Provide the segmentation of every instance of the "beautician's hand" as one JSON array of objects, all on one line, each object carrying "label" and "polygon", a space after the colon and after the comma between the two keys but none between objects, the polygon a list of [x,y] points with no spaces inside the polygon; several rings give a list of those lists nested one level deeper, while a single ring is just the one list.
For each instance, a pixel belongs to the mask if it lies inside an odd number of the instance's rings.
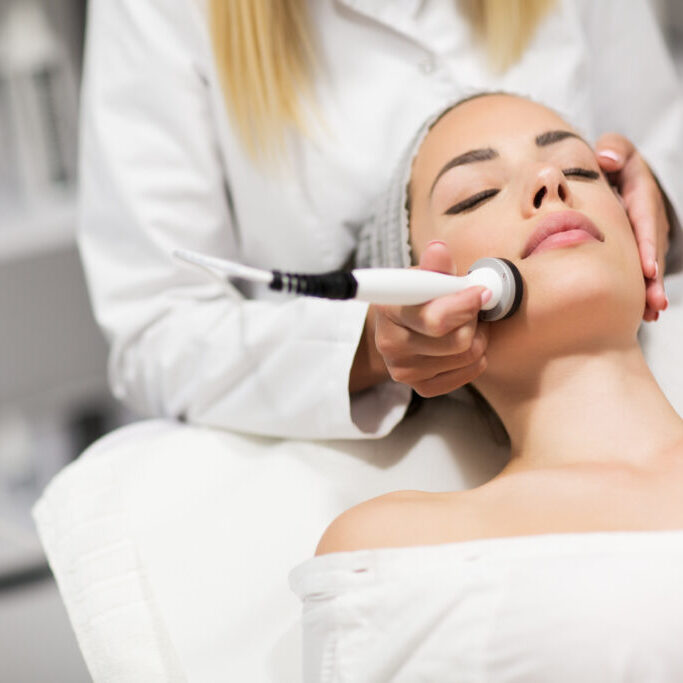
[{"label": "beautician's hand", "polygon": [[[431,397],[447,393],[468,383],[480,375],[486,368],[485,352],[488,341],[488,324],[478,321],[478,314],[482,304],[482,293],[487,289],[481,286],[473,286],[461,292],[441,297],[421,305],[411,306],[373,306],[374,330],[374,342],[390,377],[411,387],[423,397]],[[432,242],[426,247],[418,268],[453,274],[453,265],[450,253],[443,242]]]},{"label": "beautician's hand", "polygon": [[666,254],[669,246],[669,228],[664,197],[656,179],[647,164],[628,139],[618,134],[609,133],[602,136],[596,144],[596,152],[601,168],[616,182],[617,188],[623,199],[634,231],[639,250],[642,268],[646,281],[646,305],[643,318],[646,322],[658,319],[659,312],[669,306],[664,288],[663,281]]}]

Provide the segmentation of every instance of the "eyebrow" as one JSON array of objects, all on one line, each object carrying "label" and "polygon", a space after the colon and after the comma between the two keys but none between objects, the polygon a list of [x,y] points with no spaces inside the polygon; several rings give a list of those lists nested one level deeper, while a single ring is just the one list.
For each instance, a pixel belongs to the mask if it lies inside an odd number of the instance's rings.
[{"label": "eyebrow", "polygon": [[499,157],[499,153],[495,150],[491,148],[483,148],[468,151],[452,159],[444,165],[437,175],[430,189],[429,195],[431,196],[435,186],[442,175],[451,169],[458,166],[475,162],[491,160]]},{"label": "eyebrow", "polygon": [[575,138],[583,142],[590,147],[585,140],[575,133],[565,130],[550,130],[539,135],[535,138],[535,142],[538,147],[544,147],[561,141],[567,138]]},{"label": "eyebrow", "polygon": [[[444,165],[437,175],[430,189],[429,196],[433,193],[434,188],[441,176],[451,169],[458,166],[471,163],[491,160],[500,157],[499,153],[494,148],[483,148],[468,151],[452,159]],[[580,136],[570,131],[564,130],[551,130],[536,136],[535,141],[536,146],[543,147],[556,143],[568,138],[574,138],[584,142],[590,149],[590,145]]]}]

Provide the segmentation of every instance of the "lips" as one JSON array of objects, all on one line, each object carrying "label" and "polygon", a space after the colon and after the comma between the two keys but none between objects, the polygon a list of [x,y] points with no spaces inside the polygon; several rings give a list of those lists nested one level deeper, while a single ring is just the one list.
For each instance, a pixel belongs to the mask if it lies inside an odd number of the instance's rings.
[{"label": "lips", "polygon": [[[524,249],[522,259],[527,258],[545,240],[551,236],[559,233],[573,231],[580,231],[599,241],[604,241],[604,236],[588,217],[577,211],[566,210],[550,213],[542,219],[530,237]],[[557,247],[580,242],[585,240],[579,239],[569,239],[563,242],[557,238]]]}]

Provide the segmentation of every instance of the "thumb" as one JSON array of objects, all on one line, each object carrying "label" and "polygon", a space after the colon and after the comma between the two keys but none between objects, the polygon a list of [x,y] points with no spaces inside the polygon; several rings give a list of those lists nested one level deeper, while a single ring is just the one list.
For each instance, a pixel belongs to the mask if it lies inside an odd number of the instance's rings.
[{"label": "thumb", "polygon": [[446,244],[441,241],[431,241],[426,247],[420,259],[419,266],[420,269],[428,270],[450,274],[455,274],[455,267],[449,250]]},{"label": "thumb", "polygon": [[607,133],[602,135],[596,143],[595,150],[598,161],[604,172],[611,173],[620,171],[635,151],[634,145],[625,137],[616,133]]}]

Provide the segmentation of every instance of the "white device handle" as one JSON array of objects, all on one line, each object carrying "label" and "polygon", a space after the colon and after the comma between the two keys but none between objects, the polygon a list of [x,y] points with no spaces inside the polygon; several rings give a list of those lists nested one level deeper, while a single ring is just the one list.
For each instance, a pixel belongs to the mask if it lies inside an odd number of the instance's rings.
[{"label": "white device handle", "polygon": [[440,296],[461,291],[471,286],[482,285],[491,290],[493,296],[481,309],[490,310],[498,304],[502,295],[502,285],[500,276],[493,268],[480,268],[465,276],[457,276],[417,269],[375,268],[353,270],[353,274],[359,284],[355,299],[382,305],[415,305],[424,303]]}]

